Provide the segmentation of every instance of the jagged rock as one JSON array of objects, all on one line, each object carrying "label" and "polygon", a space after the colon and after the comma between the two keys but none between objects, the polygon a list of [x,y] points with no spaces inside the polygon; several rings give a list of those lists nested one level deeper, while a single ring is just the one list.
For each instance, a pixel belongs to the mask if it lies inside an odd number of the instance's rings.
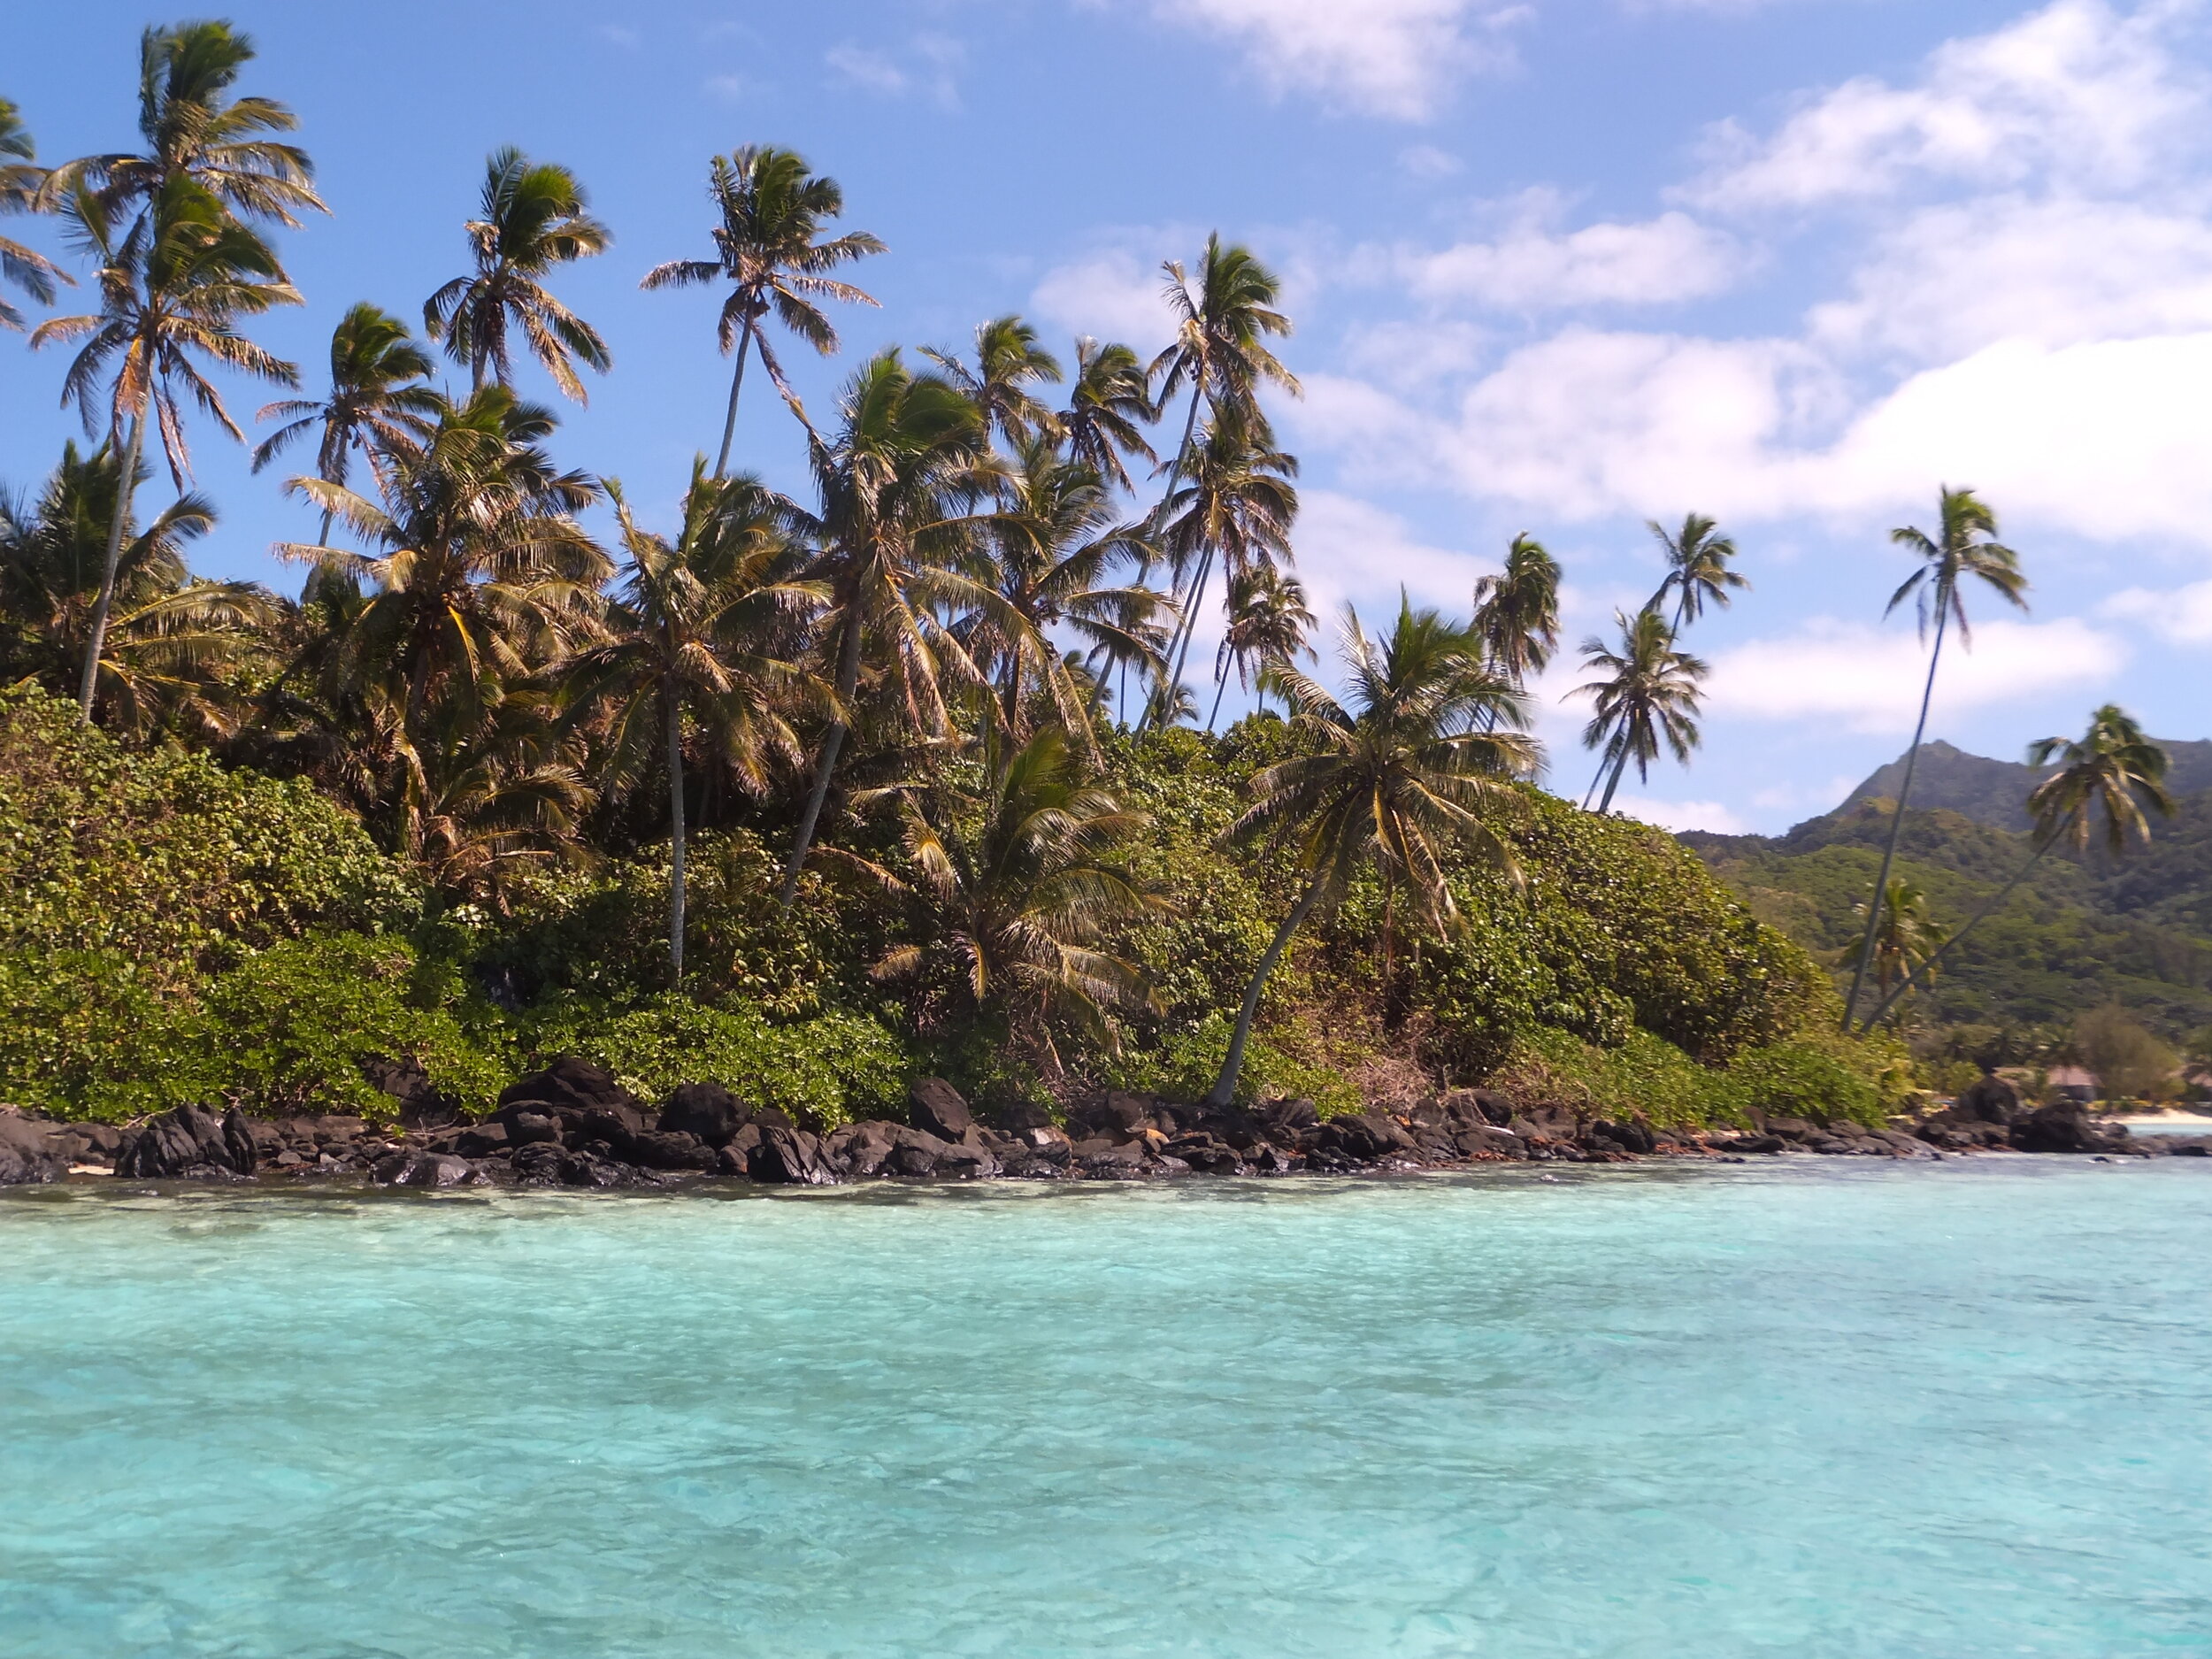
[{"label": "jagged rock", "polygon": [[1310,1100],[1279,1098],[1259,1102],[1250,1108],[1248,1115],[1271,1141],[1282,1141],[1294,1139],[1301,1132],[1316,1126],[1319,1120],[1314,1103]]},{"label": "jagged rock", "polygon": [[1783,1152],[1786,1144],[1780,1137],[1772,1134],[1763,1133],[1736,1136],[1718,1142],[1721,1148],[1732,1153],[1770,1155]]},{"label": "jagged rock", "polygon": [[452,1149],[459,1156],[471,1158],[483,1158],[511,1148],[511,1141],[507,1126],[495,1120],[467,1126],[455,1139]]},{"label": "jagged rock", "polygon": [[1309,1134],[1313,1145],[1356,1163],[1368,1163],[1415,1151],[1415,1142],[1404,1129],[1381,1113],[1343,1114],[1323,1121]]},{"label": "jagged rock", "polygon": [[50,1132],[52,1125],[0,1113],[0,1185],[43,1184],[58,1180],[66,1174],[71,1158]]},{"label": "jagged rock", "polygon": [[866,1120],[841,1127],[824,1139],[824,1157],[849,1179],[868,1179],[881,1175],[898,1146],[897,1133],[901,1126],[881,1120]]},{"label": "jagged rock", "polygon": [[396,1102],[401,1124],[409,1128],[443,1126],[461,1121],[459,1103],[436,1088],[418,1060],[410,1056],[394,1059],[379,1056],[362,1061],[361,1071],[370,1083]]},{"label": "jagged rock", "polygon": [[1486,1123],[1462,1128],[1454,1139],[1455,1150],[1463,1157],[1520,1159],[1527,1156],[1528,1148],[1520,1137],[1503,1128]]},{"label": "jagged rock", "polygon": [[[1655,1137],[1648,1123],[1640,1120],[1602,1121],[1594,1125],[1594,1133],[1601,1133],[1628,1152],[1648,1155],[1656,1149]],[[1805,1125],[1806,1131],[1810,1132],[1812,1125]]]},{"label": "jagged rock", "polygon": [[726,1146],[750,1116],[727,1088],[713,1082],[684,1084],[676,1088],[662,1109],[657,1126],[661,1133],[689,1134],[716,1150]]},{"label": "jagged rock", "polygon": [[1980,1077],[1958,1094],[1949,1110],[1961,1119],[2009,1126],[2023,1116],[2023,1102],[2018,1088],[2011,1082],[1985,1069]]},{"label": "jagged rock", "polygon": [[909,1100],[910,1124],[948,1142],[957,1142],[978,1125],[964,1100],[950,1084],[941,1079],[919,1079],[910,1087]]},{"label": "jagged rock", "polygon": [[718,1165],[718,1148],[711,1148],[695,1134],[648,1129],[634,1137],[632,1152],[633,1160],[645,1168],[671,1172],[713,1171]]},{"label": "jagged rock", "polygon": [[116,1174],[140,1179],[169,1179],[197,1173],[250,1176],[257,1164],[257,1154],[250,1121],[234,1106],[220,1121],[201,1108],[187,1105],[155,1118],[119,1144],[116,1160]]},{"label": "jagged rock", "polygon": [[1228,1175],[1237,1173],[1243,1164],[1238,1150],[1208,1133],[1198,1132],[1178,1136],[1167,1144],[1164,1155],[1182,1161],[1189,1169],[1210,1174]]},{"label": "jagged rock", "polygon": [[816,1136],[802,1129],[770,1126],[763,1130],[758,1146],[753,1151],[749,1164],[751,1179],[761,1183],[814,1186],[835,1184],[837,1177],[823,1160],[821,1143]]},{"label": "jagged rock", "polygon": [[437,1188],[480,1184],[482,1178],[474,1165],[466,1159],[452,1155],[434,1152],[398,1152],[379,1162],[372,1174],[377,1184]]},{"label": "jagged rock", "polygon": [[2079,1102],[2061,1101],[2038,1108],[2012,1126],[2011,1143],[2021,1151],[2045,1153],[2086,1153],[2108,1152],[2127,1141],[2128,1133],[2124,1125],[2105,1125],[2096,1123]]},{"label": "jagged rock", "polygon": [[518,1181],[525,1186],[548,1186],[562,1184],[564,1168],[570,1156],[555,1141],[535,1141],[520,1146],[512,1155],[511,1168]]}]

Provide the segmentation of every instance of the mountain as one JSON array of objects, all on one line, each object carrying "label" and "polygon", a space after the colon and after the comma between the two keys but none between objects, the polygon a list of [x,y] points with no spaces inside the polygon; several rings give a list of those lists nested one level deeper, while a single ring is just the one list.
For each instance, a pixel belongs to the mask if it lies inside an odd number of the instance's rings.
[{"label": "mountain", "polygon": [[[2024,803],[2032,787],[2049,773],[2025,764],[1969,754],[1939,739],[1923,745],[1913,781],[1912,806],[1918,809],[1946,809],[1991,826],[2024,831],[2031,822]],[[2168,787],[2177,797],[2212,788],[2212,740],[2193,741],[2155,740],[2169,754]],[[1895,798],[1903,780],[1906,758],[1902,756],[1876,771],[1851,792],[1836,811],[1846,813],[1866,801]]]}]

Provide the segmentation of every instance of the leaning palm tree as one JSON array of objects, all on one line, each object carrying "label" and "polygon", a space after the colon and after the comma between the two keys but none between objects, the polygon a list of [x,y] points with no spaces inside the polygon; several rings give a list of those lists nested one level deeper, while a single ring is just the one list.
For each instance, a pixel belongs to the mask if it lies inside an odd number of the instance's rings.
[{"label": "leaning palm tree", "polygon": [[[1925,891],[1902,877],[1893,877],[1886,893],[1883,916],[1871,944],[1872,968],[1886,1010],[1916,974],[1932,981],[1935,961],[1947,943],[1947,933],[1930,914]],[[1854,914],[1865,915],[1866,905],[1855,906]]]},{"label": "leaning palm tree", "polygon": [[1599,814],[1608,813],[1628,763],[1635,762],[1642,782],[1663,746],[1685,764],[1701,740],[1696,719],[1700,706],[1699,685],[1710,670],[1703,660],[1676,649],[1673,632],[1656,611],[1647,608],[1632,618],[1616,611],[1621,638],[1618,650],[1609,649],[1601,639],[1592,635],[1582,643],[1585,669],[1607,676],[1576,687],[1569,695],[1587,695],[1594,699],[1594,713],[1581,737],[1586,748],[1603,749],[1592,791],[1605,783]]},{"label": "leaning palm tree", "polygon": [[909,370],[895,349],[879,355],[854,375],[841,399],[841,427],[835,436],[815,446],[812,459],[820,511],[804,521],[801,533],[819,550],[808,575],[827,584],[831,602],[820,625],[833,689],[830,716],[815,758],[815,775],[787,861],[780,901],[787,910],[793,902],[849,729],[864,661],[872,657],[901,723],[930,736],[942,736],[951,725],[940,678],[948,672],[972,687],[983,678],[945,618],[981,611],[1010,628],[1016,621],[990,585],[966,572],[987,523],[975,510],[998,487],[1002,475],[987,454],[987,433],[976,405],[948,380]]},{"label": "leaning palm tree", "polygon": [[1304,587],[1296,577],[1269,565],[1256,565],[1232,580],[1227,597],[1228,625],[1217,656],[1217,695],[1206,727],[1214,730],[1233,664],[1240,687],[1250,687],[1256,677],[1263,707],[1267,669],[1313,653],[1306,642],[1317,621],[1307,604]]},{"label": "leaning palm tree", "polygon": [[903,872],[841,855],[913,907],[917,941],[895,946],[872,970],[878,981],[917,985],[922,996],[948,993],[964,1014],[1003,1010],[1017,1038],[1041,1051],[1057,1070],[1053,1026],[1070,1024],[1109,1048],[1116,1042],[1115,1012],[1153,1002],[1139,967],[1100,948],[1101,936],[1114,924],[1142,917],[1155,902],[1116,857],[1149,821],[1082,776],[1062,729],[1047,725],[1018,747],[987,720],[982,746],[982,787],[972,795],[939,781],[897,789]]},{"label": "leaning palm tree", "polygon": [[296,129],[297,119],[284,104],[261,96],[229,97],[241,69],[256,56],[250,38],[225,20],[145,29],[141,41],[139,130],[147,149],[142,153],[114,153],[82,157],[57,167],[43,186],[43,204],[55,211],[81,191],[96,197],[104,218],[117,222],[131,210],[149,211],[172,180],[187,177],[209,192],[227,212],[254,221],[296,227],[301,211],[327,211],[312,186],[313,165],[303,149],[267,136]]},{"label": "leaning palm tree", "polygon": [[[2151,833],[2145,806],[2165,818],[2176,810],[2163,781],[2170,760],[2166,751],[2145,735],[2138,723],[2115,704],[2096,709],[2081,740],[2047,737],[2028,747],[2028,764],[2041,769],[2056,757],[2060,765],[2032,789],[2027,801],[2035,826],[2033,849],[2006,884],[1930,956],[1925,966],[1931,975],[1938,958],[2001,905],[2048,851],[2063,841],[2085,854],[2091,841],[2091,818],[2101,808],[2104,849],[2110,856],[2120,856],[2132,840],[2147,843]],[[1885,996],[1863,1023],[1870,1030],[1909,985],[1910,976]]]},{"label": "leaning palm tree", "polygon": [[1077,365],[1066,407],[1058,414],[1057,424],[1070,458],[1087,465],[1125,492],[1133,488],[1126,463],[1133,457],[1153,463],[1157,457],[1141,428],[1157,419],[1146,369],[1132,347],[1083,336],[1077,339]]},{"label": "leaning palm tree", "polygon": [[721,350],[736,354],[724,431],[714,472],[718,479],[727,469],[748,353],[757,344],[765,369],[802,425],[812,429],[771,347],[762,325],[772,311],[787,330],[826,357],[837,349],[838,334],[818,302],[826,300],[874,306],[878,303],[860,288],[832,278],[828,273],[886,250],[882,241],[867,232],[823,238],[824,223],[842,214],[842,190],[833,179],[810,174],[799,154],[771,146],[746,146],[710,162],[709,191],[721,219],[712,233],[717,250],[714,259],[669,261],[649,271],[640,285],[649,290],[727,280],[733,286],[719,315],[718,335]]},{"label": "leaning palm tree", "polygon": [[681,985],[684,956],[686,824],[685,749],[687,715],[701,743],[752,793],[766,789],[772,764],[796,765],[802,750],[786,713],[806,687],[803,672],[773,654],[772,641],[825,597],[818,585],[789,580],[788,506],[751,478],[710,479],[703,457],[696,461],[674,542],[638,526],[616,481],[607,483],[626,557],[608,623],[609,641],[580,655],[569,672],[579,712],[604,712],[603,795],[619,795],[652,772],[656,749],[665,767],[672,829],[670,952],[673,979]]},{"label": "leaning palm tree", "polygon": [[1646,526],[1663,549],[1669,571],[1647,608],[1663,611],[1670,594],[1675,597],[1675,613],[1671,626],[1678,635],[1684,626],[1699,619],[1708,602],[1729,608],[1731,591],[1748,588],[1747,580],[1729,566],[1738,552],[1732,539],[1718,534],[1716,521],[1703,515],[1686,514],[1678,532],[1671,534],[1654,520]]},{"label": "leaning palm tree", "polygon": [[1441,931],[1457,921],[1447,873],[1455,849],[1469,848],[1518,877],[1510,851],[1489,820],[1521,803],[1512,781],[1535,771],[1539,747],[1519,729],[1525,722],[1524,699],[1489,672],[1472,633],[1429,610],[1414,611],[1404,597],[1390,637],[1371,641],[1348,606],[1341,651],[1349,687],[1342,702],[1321,682],[1280,663],[1269,674],[1294,711],[1293,728],[1305,751],[1264,769],[1252,781],[1253,803],[1232,831],[1240,839],[1262,838],[1294,858],[1303,875],[1299,895],[1254,969],[1210,1103],[1225,1108],[1233,1099],[1251,1030],[1266,983],[1300,926],[1318,907],[1341,895],[1357,872],[1371,864],[1410,894],[1422,918]]},{"label": "leaning palm tree", "polygon": [[[236,672],[256,654],[260,635],[275,621],[276,607],[266,592],[253,583],[195,580],[185,562],[184,547],[214,526],[214,509],[203,496],[188,494],[173,503],[142,529],[127,521],[96,678],[95,705],[104,726],[142,739],[163,728],[222,739],[237,727]],[[0,646],[0,677],[35,679],[59,694],[74,680],[85,657],[103,572],[104,546],[120,493],[118,458],[107,445],[84,455],[72,442],[34,503],[24,509],[0,504],[0,614],[8,625]]]},{"label": "leaning palm tree", "polygon": [[465,223],[475,268],[442,286],[424,305],[426,332],[471,373],[472,391],[481,389],[488,377],[511,385],[510,328],[518,329],[526,346],[565,396],[580,403],[588,400],[573,360],[604,373],[612,365],[609,348],[597,331],[557,300],[542,284],[557,266],[603,252],[612,240],[609,228],[588,214],[588,195],[571,170],[555,164],[532,162],[511,145],[488,157],[480,218]]},{"label": "leaning palm tree", "polygon": [[[35,211],[47,174],[35,164],[35,148],[20,119],[17,104],[0,98],[0,216]],[[0,236],[0,284],[12,284],[41,305],[52,303],[58,281],[74,282],[43,256],[12,240]],[[4,298],[0,298],[0,326],[19,331],[24,327],[23,315]]]},{"label": "leaning palm tree", "polygon": [[[403,323],[365,301],[350,308],[334,332],[330,349],[330,391],[325,400],[287,400],[265,406],[257,419],[286,421],[255,449],[251,466],[257,473],[286,449],[309,435],[318,435],[317,474],[326,482],[345,485],[355,451],[365,452],[376,467],[381,454],[419,448],[433,430],[443,400],[426,382],[433,369],[431,357],[410,338]],[[333,513],[325,510],[318,541],[328,541]]]},{"label": "leaning palm tree", "polygon": [[926,348],[924,354],[976,403],[990,426],[1018,449],[1036,437],[1056,434],[1056,416],[1029,389],[1034,385],[1060,383],[1064,375],[1060,361],[1041,345],[1035,327],[1011,313],[979,325],[975,336],[976,362],[972,369],[955,354]]},{"label": "leaning palm tree", "polygon": [[[1979,581],[2018,610],[2027,610],[2024,594],[2028,585],[2015,551],[1996,542],[1997,525],[1994,511],[1968,489],[1940,489],[1939,532],[1935,539],[1913,526],[1893,529],[1891,541],[1911,550],[1921,565],[1893,595],[1884,613],[1886,617],[1909,597],[1916,598],[1921,637],[1926,639],[1932,615],[1935,629],[1924,692],[1865,930],[1870,939],[1878,926],[1881,908],[1901,833],[1918,755],[1924,738],[1947,628],[1955,620],[1962,642],[1970,649],[1971,634],[1964,605],[1964,586],[1970,578]],[[1844,1003],[1843,1029],[1850,1030],[1866,972],[1867,948],[1863,942],[1850,992]]]},{"label": "leaning palm tree", "polygon": [[1494,671],[1517,687],[1548,664],[1558,642],[1560,565],[1532,535],[1523,533],[1510,543],[1501,574],[1479,578],[1474,587],[1473,629],[1482,642],[1486,657]]},{"label": "leaning palm tree", "polygon": [[299,300],[265,242],[231,219],[210,193],[187,175],[168,179],[132,234],[118,241],[97,199],[81,189],[71,198],[69,211],[79,234],[98,254],[101,310],[96,314],[51,319],[31,335],[34,347],[57,341],[83,341],[65,377],[65,400],[79,404],[89,434],[104,417],[111,446],[120,449],[120,481],[107,541],[100,592],[88,633],[79,697],[81,718],[89,723],[126,521],[131,517],[147,423],[157,424],[173,478],[181,494],[189,464],[180,397],[188,397],[242,443],[245,437],[194,358],[285,385],[296,384],[296,370],[238,333],[237,321]]}]

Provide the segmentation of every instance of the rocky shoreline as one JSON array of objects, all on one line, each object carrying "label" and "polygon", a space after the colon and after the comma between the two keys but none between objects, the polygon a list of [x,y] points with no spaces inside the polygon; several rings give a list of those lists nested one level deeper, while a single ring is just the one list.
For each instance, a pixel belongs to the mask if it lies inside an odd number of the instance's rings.
[{"label": "rocky shoreline", "polygon": [[865,1120],[818,1136],[775,1110],[754,1110],[718,1084],[686,1084],[650,1111],[602,1067],[566,1058],[512,1085],[492,1117],[477,1123],[423,1121],[442,1113],[420,1099],[403,1103],[404,1127],[380,1129],[357,1117],[325,1115],[271,1118],[184,1107],[128,1128],[0,1115],[0,1185],[50,1182],[74,1177],[226,1181],[337,1180],[407,1187],[664,1188],[710,1179],[781,1186],[825,1186],[866,1180],[1119,1180],[1408,1171],[1508,1162],[1627,1162],[1654,1157],[1739,1160],[1787,1153],[1924,1159],[1993,1150],[2128,1156],[2212,1156],[2212,1137],[2139,1137],[2069,1102],[2031,1108],[2006,1081],[1987,1077],[1936,1114],[1886,1127],[1762,1114],[1744,1133],[1694,1133],[1590,1117],[1567,1107],[1521,1107],[1486,1089],[1457,1090],[1398,1110],[1319,1118],[1310,1102],[1284,1099],[1228,1110],[1112,1092],[1072,1105],[1062,1123],[1033,1108],[981,1124],[949,1083],[924,1079],[910,1090],[907,1123]]}]

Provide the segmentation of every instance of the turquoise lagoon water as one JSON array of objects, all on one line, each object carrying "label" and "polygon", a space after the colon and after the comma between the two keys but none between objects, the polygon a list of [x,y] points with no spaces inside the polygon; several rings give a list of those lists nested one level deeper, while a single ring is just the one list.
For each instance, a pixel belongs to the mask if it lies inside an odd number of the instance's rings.
[{"label": "turquoise lagoon water", "polygon": [[1732,1168],[1047,1190],[905,1189],[712,1198],[17,1192],[0,1203],[0,1649],[12,1659],[205,1655],[234,1659],[1057,1655],[1628,1656],[1673,1659],[2161,1655],[2212,1651],[2212,1166],[1988,1159],[1906,1168],[1809,1159]]}]

